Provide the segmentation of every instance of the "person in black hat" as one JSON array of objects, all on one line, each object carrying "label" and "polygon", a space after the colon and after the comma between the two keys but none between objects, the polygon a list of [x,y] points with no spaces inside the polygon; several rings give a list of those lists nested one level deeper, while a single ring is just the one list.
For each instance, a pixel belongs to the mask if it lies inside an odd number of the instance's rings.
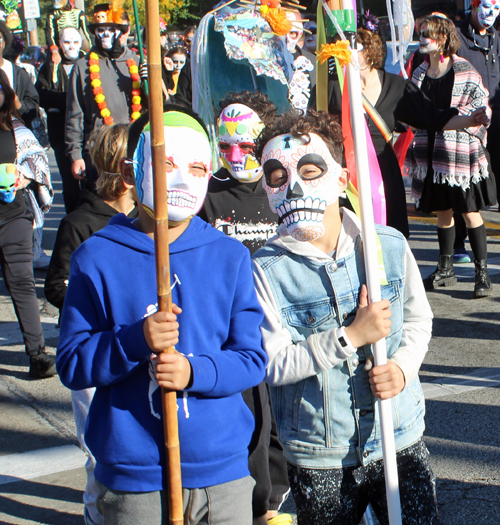
[{"label": "person in black hat", "polygon": [[104,12],[101,6],[97,6],[92,23],[88,25],[90,33],[95,36],[95,44],[91,49],[89,55],[77,61],[73,68],[68,89],[65,138],[67,151],[72,164],[71,172],[75,179],[86,179],[86,186],[93,191],[97,177],[97,172],[92,166],[87,144],[90,133],[104,124],[126,123],[137,118],[141,108],[139,91],[140,87],[138,73],[136,69],[139,59],[129,48],[122,43],[121,38],[129,29],[123,9],[111,8]]}]

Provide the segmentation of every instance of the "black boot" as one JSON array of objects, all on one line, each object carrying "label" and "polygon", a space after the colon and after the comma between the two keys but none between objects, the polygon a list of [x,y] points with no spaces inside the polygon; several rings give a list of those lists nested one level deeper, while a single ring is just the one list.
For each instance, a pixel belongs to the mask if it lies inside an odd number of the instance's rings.
[{"label": "black boot", "polygon": [[39,379],[51,377],[57,374],[55,363],[55,357],[48,355],[44,346],[36,353],[30,355],[30,361],[29,376],[35,379]]},{"label": "black boot", "polygon": [[487,268],[487,260],[474,261],[475,269],[475,277],[474,298],[480,298],[489,296],[492,292],[492,285],[491,280],[488,275]]},{"label": "black boot", "polygon": [[438,265],[435,271],[430,276],[423,280],[425,289],[429,291],[441,286],[447,287],[456,285],[457,281],[453,267],[453,255],[440,255]]}]

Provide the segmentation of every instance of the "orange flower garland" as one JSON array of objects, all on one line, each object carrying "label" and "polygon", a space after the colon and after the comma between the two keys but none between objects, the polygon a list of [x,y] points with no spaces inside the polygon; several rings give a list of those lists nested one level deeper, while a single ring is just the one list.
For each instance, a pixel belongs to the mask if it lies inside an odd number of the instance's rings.
[{"label": "orange flower garland", "polygon": [[321,50],[316,52],[317,56],[317,61],[322,64],[331,57],[336,58],[339,62],[341,67],[342,67],[350,63],[352,53],[349,47],[349,42],[341,40],[337,42],[332,44],[322,44]]},{"label": "orange flower garland", "polygon": [[[95,100],[100,111],[100,115],[103,119],[104,124],[109,125],[113,125],[113,119],[105,101],[105,96],[101,86],[99,60],[99,56],[95,52],[91,52],[89,60],[89,67],[91,83]],[[131,121],[137,120],[140,116],[140,112],[142,108],[141,103],[141,85],[138,67],[133,59],[129,59],[126,63],[128,67],[132,81],[132,88]]]}]

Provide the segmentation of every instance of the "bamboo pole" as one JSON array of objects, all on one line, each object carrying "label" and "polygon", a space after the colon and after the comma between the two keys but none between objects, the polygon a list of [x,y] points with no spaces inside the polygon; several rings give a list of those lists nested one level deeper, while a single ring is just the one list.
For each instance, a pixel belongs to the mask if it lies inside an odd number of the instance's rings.
[{"label": "bamboo pole", "polygon": [[[155,220],[155,246],[158,311],[172,311],[172,302],[170,280],[167,189],[164,136],[163,113],[160,30],[158,22],[159,18],[159,7],[158,0],[146,0],[146,7],[149,92],[149,102],[153,177]],[[180,449],[178,430],[177,405],[177,392],[161,388],[163,411],[164,433],[167,465],[169,505],[169,525],[183,525],[182,481],[181,476]],[[174,347],[166,349],[166,353],[175,353]]]},{"label": "bamboo pole", "polygon": [[[354,35],[350,35],[353,59],[347,67],[347,79],[348,83],[356,167],[360,205],[363,240],[363,250],[369,300],[372,303],[381,300],[381,292],[377,253],[376,235],[372,202],[372,195],[367,152],[366,128],[363,110],[361,84],[359,71],[354,68],[353,62],[357,63],[357,52]],[[377,400],[380,416],[380,422],[381,430],[388,512],[390,525],[402,525],[394,430],[392,412],[392,399]],[[375,366],[387,364],[386,342],[384,338],[373,345]],[[342,0],[342,9],[353,10],[352,0]]]}]

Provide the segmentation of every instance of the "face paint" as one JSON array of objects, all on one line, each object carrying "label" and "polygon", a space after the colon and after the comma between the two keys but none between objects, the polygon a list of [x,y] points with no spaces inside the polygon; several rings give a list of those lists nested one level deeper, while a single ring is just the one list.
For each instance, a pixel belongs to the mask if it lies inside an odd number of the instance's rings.
[{"label": "face paint", "polygon": [[186,56],[182,54],[174,54],[172,57],[172,61],[174,65],[174,69],[175,71],[179,71],[184,67],[186,60]]},{"label": "face paint", "polygon": [[77,30],[73,28],[67,28],[62,31],[60,38],[60,46],[62,51],[64,55],[67,59],[74,60],[78,58],[80,50],[82,43],[82,38]]},{"label": "face paint", "polygon": [[429,32],[427,31],[427,27],[425,24],[421,26],[420,33],[420,45],[419,49],[421,53],[426,54],[440,50],[436,40],[430,38]]},{"label": "face paint", "polygon": [[[168,217],[170,221],[180,222],[196,214],[201,209],[207,192],[208,184],[212,172],[211,159],[211,149],[209,141],[200,124],[193,118],[183,113],[173,111],[164,114],[164,135],[165,143],[168,209]],[[138,197],[144,208],[150,216],[154,218],[153,177],[152,170],[150,129],[148,125],[141,135],[136,149],[134,153],[134,167]]]},{"label": "face paint", "polygon": [[234,178],[243,182],[250,182],[258,180],[262,175],[262,169],[253,153],[255,141],[264,126],[258,115],[248,107],[242,104],[231,104],[222,111],[217,123],[218,129],[218,137],[222,163]]},{"label": "face paint", "polygon": [[309,31],[309,33],[306,33],[304,43],[304,48],[311,53],[315,53],[317,45],[317,24],[314,22],[306,22],[303,27]]},{"label": "face paint", "polygon": [[96,38],[100,41],[102,48],[107,50],[112,49],[116,38],[118,38],[121,32],[120,31],[109,26],[105,26],[103,27],[98,27],[95,31]]},{"label": "face paint", "polygon": [[500,11],[500,1],[496,0],[482,0],[480,4],[477,8],[477,13],[478,21],[481,26],[486,29],[493,25]]},{"label": "face paint", "polygon": [[279,215],[279,223],[284,223],[289,234],[300,242],[313,241],[322,237],[326,231],[322,222],[326,207],[337,201],[340,193],[338,180],[342,170],[341,166],[333,159],[324,141],[318,135],[310,134],[310,144],[305,144],[306,139],[295,138],[290,135],[279,135],[268,142],[263,150],[262,163],[264,173],[263,186],[267,192],[271,210]]},{"label": "face paint", "polygon": [[10,203],[14,201],[17,187],[18,183],[17,170],[15,165],[10,163],[5,164],[0,164],[0,201],[6,203]]},{"label": "face paint", "polygon": [[303,34],[303,25],[301,16],[297,13],[287,11],[286,14],[287,18],[292,22],[292,28],[290,32],[286,36],[287,48],[292,54],[296,48],[299,41]]}]

